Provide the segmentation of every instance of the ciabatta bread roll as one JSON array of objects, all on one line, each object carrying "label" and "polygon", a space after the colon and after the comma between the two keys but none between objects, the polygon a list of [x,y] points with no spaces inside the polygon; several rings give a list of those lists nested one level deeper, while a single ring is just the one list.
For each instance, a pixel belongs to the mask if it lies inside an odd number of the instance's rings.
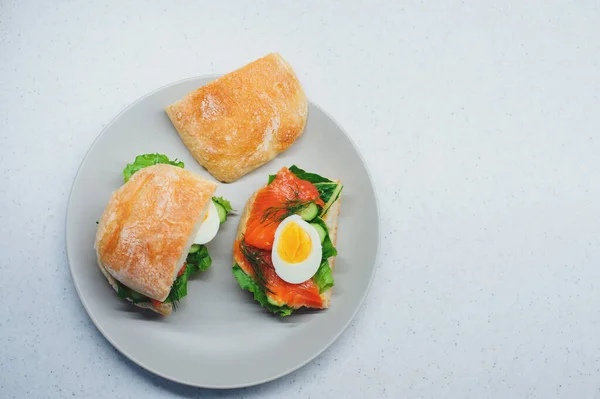
[{"label": "ciabatta bread roll", "polygon": [[194,91],[166,108],[166,112],[182,140],[194,157],[209,173],[221,182],[232,182],[271,160],[294,143],[303,132],[307,117],[307,99],[300,83],[292,68],[279,54],[274,53],[261,58]]}]

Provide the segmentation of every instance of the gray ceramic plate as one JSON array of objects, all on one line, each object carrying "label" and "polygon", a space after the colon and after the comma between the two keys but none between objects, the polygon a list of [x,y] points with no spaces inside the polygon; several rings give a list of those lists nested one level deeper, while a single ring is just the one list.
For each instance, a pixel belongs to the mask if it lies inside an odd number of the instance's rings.
[{"label": "gray ceramic plate", "polygon": [[347,327],[367,294],[374,271],[379,245],[379,225],[377,203],[372,183],[363,161],[356,148],[338,124],[320,108],[311,103],[305,132],[293,146],[274,160],[232,184],[220,184],[216,194],[230,200],[235,209],[242,210],[248,197],[281,167],[295,164],[306,170],[344,181],[337,247],[339,251],[336,263],[331,307],[327,310],[301,312],[282,319],[270,314],[253,301],[250,294],[241,290],[232,275],[232,245],[238,222],[238,216],[231,217],[222,226],[216,238],[207,245],[213,261],[210,269],[189,282],[188,294],[172,317],[163,318],[120,301],[97,267],[93,246],[96,224],[112,192],[122,184],[122,169],[139,154],[157,152],[185,161],[186,168],[205,176],[211,177],[194,159],[180,140],[164,111],[164,107],[217,77],[212,76],[184,80],[159,89],[140,99],[117,116],[104,130],[89,150],[76,177],[69,202],[66,223],[67,252],[73,279],[82,302],[92,320],[107,340],[132,361],[154,373],[177,382],[201,387],[228,388],[250,386],[278,378],[303,366],[324,351]]}]

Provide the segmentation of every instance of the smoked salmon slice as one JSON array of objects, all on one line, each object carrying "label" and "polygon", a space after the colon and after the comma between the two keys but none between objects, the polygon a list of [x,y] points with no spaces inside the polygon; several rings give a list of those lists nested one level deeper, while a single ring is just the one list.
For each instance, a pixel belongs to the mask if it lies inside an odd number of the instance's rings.
[{"label": "smoked salmon slice", "polygon": [[[318,286],[310,279],[300,284],[290,284],[281,279],[276,273],[271,260],[271,251],[253,248],[250,249],[252,253],[252,259],[249,260],[242,251],[242,244],[240,240],[236,240],[234,247],[235,255],[236,259],[243,259],[243,262],[238,262],[239,266],[247,274],[255,279],[255,281],[260,280],[259,284],[264,285],[265,292],[271,299],[288,306],[297,309],[303,306],[311,308],[323,308],[323,300],[319,292]],[[254,270],[255,267],[259,268],[260,278],[256,275]]]},{"label": "smoked salmon slice", "polygon": [[276,229],[284,218],[301,210],[312,202],[320,206],[324,205],[315,186],[310,182],[300,179],[285,166],[276,175],[275,179],[268,185],[259,191],[255,199],[247,224],[245,236],[246,245],[261,249],[268,250],[272,248]]}]

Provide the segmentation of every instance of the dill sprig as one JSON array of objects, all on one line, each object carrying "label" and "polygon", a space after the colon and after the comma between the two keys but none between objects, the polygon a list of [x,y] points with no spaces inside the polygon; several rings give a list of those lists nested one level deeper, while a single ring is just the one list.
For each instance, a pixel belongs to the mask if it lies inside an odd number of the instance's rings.
[{"label": "dill sprig", "polygon": [[294,197],[286,200],[280,205],[267,208],[262,216],[261,223],[268,221],[267,225],[273,223],[279,223],[289,216],[293,215],[303,210],[313,202],[312,200],[302,200],[300,197],[300,190],[296,181],[295,183],[295,189],[293,192]]},{"label": "dill sprig", "polygon": [[263,267],[270,267],[267,263],[263,258],[260,250],[247,245],[243,236],[240,242],[240,249],[245,259],[252,269],[254,274],[254,278],[259,287],[266,292],[273,293],[268,287],[266,279],[263,272]]}]

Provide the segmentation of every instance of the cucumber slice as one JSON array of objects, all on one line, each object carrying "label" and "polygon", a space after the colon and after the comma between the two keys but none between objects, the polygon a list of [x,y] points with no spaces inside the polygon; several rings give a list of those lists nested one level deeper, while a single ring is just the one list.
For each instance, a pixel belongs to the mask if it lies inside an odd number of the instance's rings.
[{"label": "cucumber slice", "polygon": [[127,298],[131,299],[133,303],[147,302],[150,301],[149,298],[138,292],[130,288],[119,282],[117,282],[118,288],[118,296],[123,299]]},{"label": "cucumber slice", "polygon": [[316,204],[312,203],[311,203],[299,213],[303,220],[307,221],[311,221],[312,220],[317,216],[318,212],[318,208]]},{"label": "cucumber slice", "polygon": [[137,303],[149,301],[149,298],[140,293],[137,292],[137,291],[130,289],[129,290],[129,296],[135,304],[136,303]]},{"label": "cucumber slice", "polygon": [[266,295],[267,299],[268,300],[266,301],[272,305],[280,307],[282,306],[282,303],[280,303],[273,299],[268,295]]},{"label": "cucumber slice", "polygon": [[323,243],[327,235],[327,233],[323,227],[320,224],[316,223],[311,223],[310,225],[316,230],[320,238],[321,243]]},{"label": "cucumber slice", "polygon": [[315,183],[314,185],[317,189],[319,193],[319,195],[321,199],[325,203],[329,202],[329,201],[334,194],[335,191],[339,183],[337,182],[324,182],[320,183]]},{"label": "cucumber slice", "polygon": [[200,250],[201,245],[197,244],[193,244],[190,249],[189,252],[189,254],[193,254],[197,252],[198,252],[199,248]]},{"label": "cucumber slice", "polygon": [[337,187],[336,187],[331,196],[329,200],[324,206],[320,214],[320,216],[324,216],[335,201],[338,199],[343,187],[342,183],[338,183]]},{"label": "cucumber slice", "polygon": [[227,212],[224,207],[220,204],[216,202],[213,201],[218,213],[220,224],[221,224],[226,221],[227,216]]}]

